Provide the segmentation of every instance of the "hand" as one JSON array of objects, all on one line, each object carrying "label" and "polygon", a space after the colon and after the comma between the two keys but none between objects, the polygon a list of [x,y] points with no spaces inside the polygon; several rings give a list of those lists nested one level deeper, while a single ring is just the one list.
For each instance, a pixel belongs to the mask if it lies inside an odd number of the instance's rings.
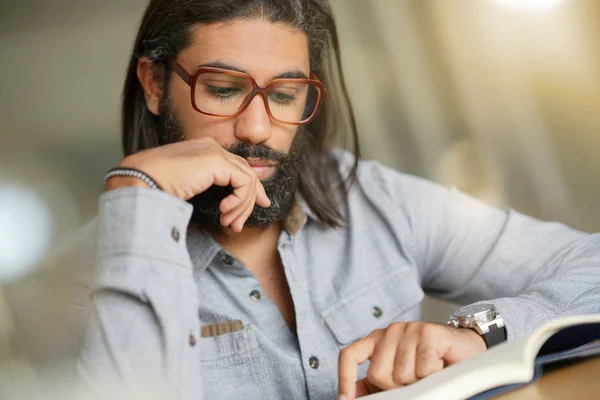
[{"label": "hand", "polygon": [[[151,149],[126,157],[118,166],[135,168],[144,172],[153,178],[165,191],[182,199],[187,200],[203,192],[213,185],[223,186],[232,185],[233,193],[221,201],[219,208],[221,212],[220,223],[224,226],[230,226],[234,232],[240,232],[256,204],[268,208],[271,204],[259,179],[255,170],[242,158],[227,151],[211,138],[188,140]],[[126,177],[113,177],[107,184],[107,191],[127,186],[144,186],[142,181]]]},{"label": "hand", "polygon": [[[407,385],[441,370],[445,367],[475,356],[486,350],[486,345],[480,335],[469,329],[457,329],[443,325],[415,322],[393,323],[386,328],[374,331],[366,337],[355,342],[341,351],[339,359],[339,386],[340,400],[353,400],[358,397]],[[357,382],[358,366],[369,359],[371,361],[366,378]]]}]

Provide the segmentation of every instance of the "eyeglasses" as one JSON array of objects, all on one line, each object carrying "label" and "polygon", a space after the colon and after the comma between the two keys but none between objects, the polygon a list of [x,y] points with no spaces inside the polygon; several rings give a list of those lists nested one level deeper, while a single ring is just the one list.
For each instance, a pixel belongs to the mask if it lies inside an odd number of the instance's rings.
[{"label": "eyeglasses", "polygon": [[246,73],[211,67],[202,67],[193,74],[189,74],[175,59],[170,58],[169,67],[182,78],[191,87],[191,100],[193,108],[200,113],[211,116],[224,117],[234,117],[240,115],[258,94],[262,96],[266,110],[271,120],[279,123],[293,125],[303,125],[312,122],[316,116],[321,105],[327,96],[327,91],[324,85],[311,73],[311,79],[297,79],[285,78],[272,80],[266,87],[260,87],[252,76]]}]

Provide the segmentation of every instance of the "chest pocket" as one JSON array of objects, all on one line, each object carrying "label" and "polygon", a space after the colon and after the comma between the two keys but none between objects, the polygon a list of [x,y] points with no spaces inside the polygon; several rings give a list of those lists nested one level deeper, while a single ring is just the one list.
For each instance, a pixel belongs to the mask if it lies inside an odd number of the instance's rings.
[{"label": "chest pocket", "polygon": [[322,317],[340,345],[345,346],[369,334],[376,329],[383,328],[393,322],[404,321],[417,318],[421,302],[424,297],[424,293],[413,274],[406,270],[398,270],[342,298],[321,312]]},{"label": "chest pocket", "polygon": [[232,365],[243,363],[258,350],[258,344],[255,333],[251,325],[245,325],[242,330],[208,337],[201,337],[201,363],[213,366],[219,364],[218,366],[226,367]]},{"label": "chest pocket", "polygon": [[[247,325],[242,330],[211,337],[202,337],[199,342],[200,348],[204,394],[204,399],[218,399],[223,400],[245,398],[270,398],[265,382],[258,374],[264,366],[261,362],[261,356],[255,330],[251,325]],[[225,382],[233,382],[236,384],[222,384]]]}]

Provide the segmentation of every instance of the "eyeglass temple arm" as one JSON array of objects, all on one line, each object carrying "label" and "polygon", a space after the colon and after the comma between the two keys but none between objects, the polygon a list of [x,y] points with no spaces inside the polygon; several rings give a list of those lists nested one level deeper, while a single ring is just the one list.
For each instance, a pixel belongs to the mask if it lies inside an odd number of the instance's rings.
[{"label": "eyeglass temple arm", "polygon": [[182,67],[181,67],[175,59],[171,57],[169,57],[168,61],[169,65],[173,71],[179,75],[187,84],[191,86],[191,77],[189,73]]},{"label": "eyeglass temple arm", "polygon": [[[327,98],[328,92],[327,87],[326,89],[323,85],[322,87],[323,89],[322,100],[323,102]],[[321,82],[318,78],[314,73],[311,73],[310,75],[310,79],[315,80],[319,82]]]}]

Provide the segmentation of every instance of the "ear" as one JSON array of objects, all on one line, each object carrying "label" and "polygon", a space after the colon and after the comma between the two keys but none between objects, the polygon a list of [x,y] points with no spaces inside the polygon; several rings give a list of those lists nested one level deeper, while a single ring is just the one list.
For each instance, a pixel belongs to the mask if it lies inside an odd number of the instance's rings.
[{"label": "ear", "polygon": [[163,88],[163,84],[160,79],[161,71],[158,71],[156,66],[152,63],[150,59],[146,57],[143,57],[138,60],[137,67],[137,76],[145,94],[146,104],[149,111],[156,116],[158,116],[160,107],[159,106]]}]

